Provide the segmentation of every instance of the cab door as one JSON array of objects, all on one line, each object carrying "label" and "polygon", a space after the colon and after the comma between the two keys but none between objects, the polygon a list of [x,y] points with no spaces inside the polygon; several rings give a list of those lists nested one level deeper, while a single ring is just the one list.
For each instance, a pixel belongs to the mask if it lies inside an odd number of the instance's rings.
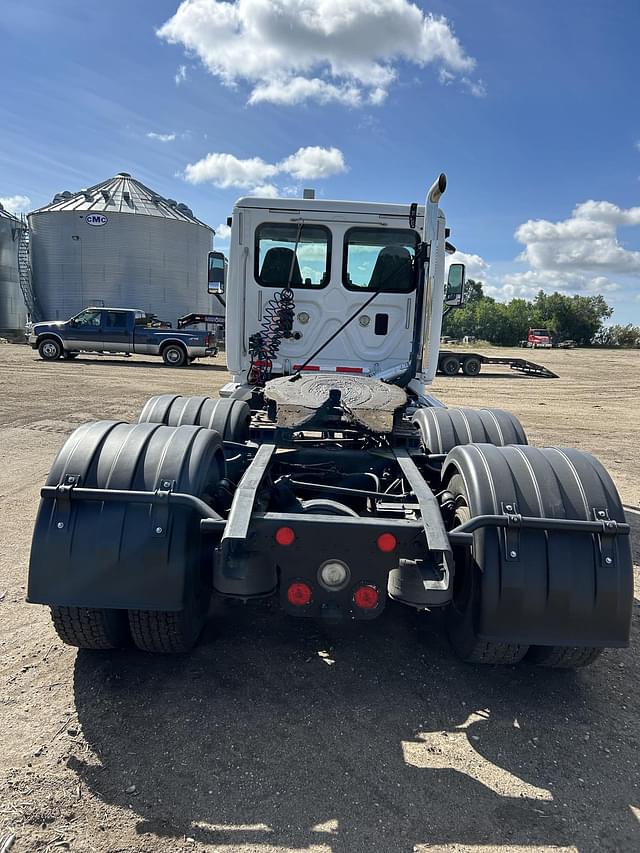
[{"label": "cab door", "polygon": [[101,309],[86,309],[69,321],[64,330],[65,344],[65,349],[72,350],[101,350]]},{"label": "cab door", "polygon": [[113,310],[103,310],[101,323],[102,339],[102,347],[104,352],[115,352],[126,353],[131,351],[131,334],[130,330],[131,316],[129,312]]}]

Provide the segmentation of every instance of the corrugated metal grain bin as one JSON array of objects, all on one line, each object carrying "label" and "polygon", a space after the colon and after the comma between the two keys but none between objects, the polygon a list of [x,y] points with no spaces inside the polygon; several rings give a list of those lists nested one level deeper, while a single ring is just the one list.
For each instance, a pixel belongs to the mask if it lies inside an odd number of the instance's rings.
[{"label": "corrugated metal grain bin", "polygon": [[184,313],[212,311],[212,298],[207,291],[207,263],[213,235],[213,230],[196,218],[187,206],[161,196],[124,172],[111,179],[76,193],[58,193],[50,204],[31,213],[28,218],[31,235],[31,254],[33,273],[33,286],[43,319],[66,319],[89,305],[108,305],[143,309],[173,323]]},{"label": "corrugated metal grain bin", "polygon": [[19,281],[18,250],[19,233],[24,226],[22,222],[7,211],[0,204],[0,332],[7,333],[23,332],[27,317],[27,312]]}]

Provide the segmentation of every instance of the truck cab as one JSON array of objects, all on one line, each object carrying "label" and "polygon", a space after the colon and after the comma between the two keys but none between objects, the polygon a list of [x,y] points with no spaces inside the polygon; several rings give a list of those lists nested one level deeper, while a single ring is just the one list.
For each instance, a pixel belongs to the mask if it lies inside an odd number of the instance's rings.
[{"label": "truck cab", "polygon": [[[360,374],[390,381],[408,371],[416,345],[420,350],[415,378],[422,389],[432,381],[437,367],[439,336],[443,310],[446,221],[436,202],[441,193],[436,182],[425,206],[302,199],[265,199],[250,197],[239,199],[233,210],[227,291],[227,330],[240,330],[227,338],[227,363],[234,380],[229,387],[254,382],[265,369],[270,377],[305,372]],[[416,274],[419,266],[424,268],[424,279]],[[427,256],[415,257],[427,245]]]}]

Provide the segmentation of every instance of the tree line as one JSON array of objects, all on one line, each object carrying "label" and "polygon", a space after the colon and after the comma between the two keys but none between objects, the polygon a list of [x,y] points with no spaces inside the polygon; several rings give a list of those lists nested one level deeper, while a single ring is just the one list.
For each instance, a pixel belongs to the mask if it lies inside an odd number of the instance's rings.
[{"label": "tree line", "polygon": [[532,301],[516,298],[507,303],[498,302],[484,293],[482,282],[469,279],[467,283],[467,302],[463,308],[451,311],[445,316],[442,333],[458,340],[469,335],[496,345],[515,346],[526,339],[529,328],[549,329],[554,341],[573,340],[582,345],[640,347],[640,327],[631,325],[623,326],[617,325],[605,326],[605,322],[613,315],[613,308],[609,306],[602,295],[583,296],[579,295],[568,296],[557,292],[548,294],[541,290]]}]

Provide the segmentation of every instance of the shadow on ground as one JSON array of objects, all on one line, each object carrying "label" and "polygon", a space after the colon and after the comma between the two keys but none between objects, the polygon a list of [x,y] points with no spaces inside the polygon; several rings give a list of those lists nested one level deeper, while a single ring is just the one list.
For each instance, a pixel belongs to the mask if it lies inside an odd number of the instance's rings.
[{"label": "shadow on ground", "polygon": [[[411,851],[416,844],[575,845],[581,851],[640,849],[640,827],[629,806],[638,803],[636,759],[630,767],[616,755],[612,730],[628,739],[629,729],[613,703],[631,673],[617,669],[630,653],[616,652],[580,674],[549,672],[526,667],[476,668],[460,664],[452,656],[442,634],[439,614],[423,616],[391,606],[377,622],[342,629],[289,618],[267,607],[222,606],[214,614],[200,646],[189,656],[166,658],[131,652],[114,655],[79,652],[75,669],[75,697],[80,722],[94,758],[69,762],[96,796],[139,814],[138,831],[172,840],[188,836],[205,845],[267,844],[297,849],[321,844],[335,853]],[[136,795],[124,792],[133,783]]]}]

